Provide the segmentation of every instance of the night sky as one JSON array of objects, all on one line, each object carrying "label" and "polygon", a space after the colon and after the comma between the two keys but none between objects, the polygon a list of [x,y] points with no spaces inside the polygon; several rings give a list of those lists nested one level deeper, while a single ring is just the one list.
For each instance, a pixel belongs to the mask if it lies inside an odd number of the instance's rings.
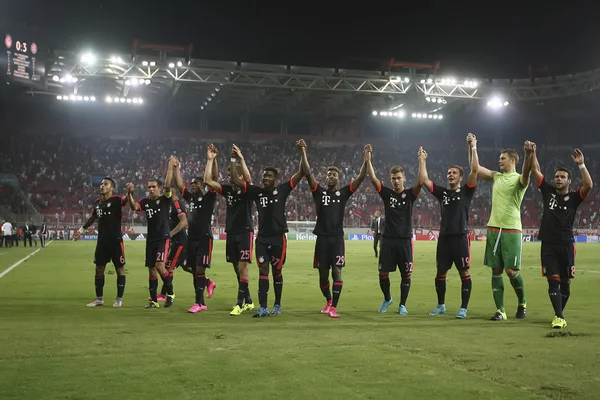
[{"label": "night sky", "polygon": [[89,48],[130,53],[133,39],[138,38],[143,42],[179,45],[194,44],[194,58],[217,59],[269,63],[355,68],[371,66],[375,69],[385,60],[394,57],[399,60],[418,62],[441,61],[442,71],[463,76],[488,77],[525,77],[530,64],[537,68],[547,65],[556,73],[574,72],[599,66],[600,32],[599,6],[592,7],[593,2],[541,1],[502,2],[487,0],[476,2],[439,1],[387,2],[359,2],[213,1],[143,1],[139,0],[103,1],[44,1],[22,0],[18,1],[1,1],[3,11],[0,16],[0,25],[24,23],[39,28],[50,47]]}]

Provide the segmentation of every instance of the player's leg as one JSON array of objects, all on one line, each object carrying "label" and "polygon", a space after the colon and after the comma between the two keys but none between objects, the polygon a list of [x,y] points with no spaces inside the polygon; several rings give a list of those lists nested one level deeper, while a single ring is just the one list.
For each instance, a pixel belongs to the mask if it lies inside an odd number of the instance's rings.
[{"label": "player's leg", "polygon": [[256,244],[256,252],[255,256],[259,270],[259,281],[258,294],[260,306],[258,312],[253,315],[255,317],[263,317],[271,315],[268,309],[268,293],[270,284],[269,283],[269,257],[268,244],[259,238],[258,237]]},{"label": "player's leg", "polygon": [[[384,298],[378,312],[385,313],[393,301],[390,290],[390,280],[389,276],[390,270],[390,262],[393,258],[393,241],[390,239],[382,238],[380,247],[378,267],[380,288]],[[393,269],[395,271],[395,265]]]},{"label": "player's leg", "polygon": [[401,282],[399,314],[402,315],[407,315],[406,303],[407,301],[411,286],[412,279],[412,273],[414,268],[413,249],[413,243],[412,239],[402,239],[396,247],[396,255],[393,262],[399,266],[401,277],[402,278]]},{"label": "player's leg", "polygon": [[272,243],[270,251],[270,257],[272,269],[273,283],[275,298],[272,314],[281,314],[281,305],[283,286],[283,281],[282,270],[285,263],[287,248],[287,238],[283,234],[280,239],[275,239],[276,243]]},{"label": "player's leg", "polygon": [[[203,241],[203,257],[202,264],[206,270],[206,268],[210,268],[212,259],[213,241],[212,237]],[[206,298],[210,298],[212,297],[217,286],[217,284],[207,276],[205,278]]]},{"label": "player's leg", "polygon": [[465,319],[467,316],[467,310],[472,289],[472,282],[470,274],[470,266],[471,258],[469,234],[454,237],[456,241],[454,249],[454,263],[457,267],[461,281],[461,306],[457,315],[456,316],[457,319]]},{"label": "player's leg", "polygon": [[510,280],[512,286],[518,299],[518,305],[515,317],[518,319],[523,319],[526,315],[527,300],[525,294],[524,281],[520,271],[521,267],[522,243],[522,232],[506,231],[501,232],[501,252],[506,272]]},{"label": "player's leg", "polygon": [[187,312],[194,313],[207,310],[204,293],[209,283],[206,277],[206,270],[210,268],[212,255],[212,238],[205,238],[196,242],[195,254],[195,258],[194,262],[196,266],[194,275],[195,289],[195,304]]},{"label": "player's leg", "polygon": [[332,318],[338,318],[337,307],[341,294],[343,288],[342,269],[345,265],[345,243],[343,235],[336,237],[328,237],[328,247],[330,251],[329,255],[333,257],[329,262],[331,269],[333,283],[332,296],[332,303],[329,312],[329,316]]},{"label": "player's leg", "polygon": [[117,276],[117,293],[115,301],[113,307],[117,308],[122,307],[122,300],[124,293],[126,281],[126,277],[124,269],[125,263],[124,245],[123,242],[119,242],[114,245],[113,250],[114,254],[112,260]]},{"label": "player's leg", "polygon": [[255,309],[249,293],[249,279],[248,266],[252,259],[253,233],[228,235],[227,254],[227,260],[233,264],[238,280],[237,302],[230,314],[233,316],[239,316],[243,311]]},{"label": "player's leg", "polygon": [[561,269],[561,278],[560,289],[562,301],[562,306],[563,311],[570,297],[570,288],[572,280],[575,278],[575,270],[576,248],[576,243],[571,243],[573,244],[564,245],[565,249],[565,258],[563,265]]},{"label": "player's leg", "polygon": [[501,250],[500,233],[497,228],[492,229],[488,228],[487,232],[484,259],[484,265],[485,265],[492,269],[492,277],[491,282],[493,297],[497,311],[491,319],[494,320],[504,320],[507,318],[504,306],[504,282],[503,277],[504,267],[503,260],[501,256]]},{"label": "player's leg", "polygon": [[94,255],[95,273],[94,283],[96,296],[95,300],[86,305],[89,307],[102,306],[104,305],[103,296],[103,290],[105,282],[105,268],[106,264],[110,261],[111,255],[107,251],[106,247],[102,242],[97,242],[97,243]]},{"label": "player's leg", "polygon": [[[158,304],[157,294],[158,284],[158,277],[159,275],[167,289],[167,299],[165,303],[165,307],[170,307],[173,303],[174,298],[172,280],[169,272],[166,267],[166,261],[170,245],[170,240],[166,239],[158,242],[155,246],[155,260],[152,270],[151,278],[153,281],[151,288],[151,292],[152,302]],[[153,306],[148,308],[154,308]]]},{"label": "player's leg", "polygon": [[436,265],[437,271],[434,283],[437,296],[437,305],[429,315],[433,316],[446,313],[445,299],[446,291],[446,284],[447,272],[452,266],[452,245],[451,236],[445,235],[441,235],[438,239],[436,251]]},{"label": "player's leg", "polygon": [[330,266],[326,256],[327,254],[327,247],[326,238],[322,236],[317,236],[313,257],[313,268],[318,270],[319,276],[319,286],[322,293],[326,300],[326,305],[320,312],[324,314],[328,314],[332,303],[332,297],[330,288],[329,273]]}]

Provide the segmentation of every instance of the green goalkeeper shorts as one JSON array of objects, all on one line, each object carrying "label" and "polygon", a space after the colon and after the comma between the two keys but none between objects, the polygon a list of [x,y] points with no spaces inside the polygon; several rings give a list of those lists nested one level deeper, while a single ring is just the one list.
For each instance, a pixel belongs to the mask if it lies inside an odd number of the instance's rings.
[{"label": "green goalkeeper shorts", "polygon": [[503,268],[507,269],[520,270],[521,266],[522,246],[522,230],[507,229],[488,227],[487,232],[486,244],[484,260],[484,264],[491,268]]}]

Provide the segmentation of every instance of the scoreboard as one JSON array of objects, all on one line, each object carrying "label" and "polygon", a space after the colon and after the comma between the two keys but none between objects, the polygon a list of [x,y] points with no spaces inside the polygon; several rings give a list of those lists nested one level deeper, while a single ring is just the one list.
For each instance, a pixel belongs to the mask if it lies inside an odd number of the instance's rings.
[{"label": "scoreboard", "polygon": [[1,37],[3,41],[1,48],[2,52],[0,55],[0,75],[4,75],[9,82],[26,84],[27,85],[44,85],[46,76],[45,71],[45,64],[44,49],[40,47],[36,39],[31,37],[27,33],[11,32],[3,32]]}]

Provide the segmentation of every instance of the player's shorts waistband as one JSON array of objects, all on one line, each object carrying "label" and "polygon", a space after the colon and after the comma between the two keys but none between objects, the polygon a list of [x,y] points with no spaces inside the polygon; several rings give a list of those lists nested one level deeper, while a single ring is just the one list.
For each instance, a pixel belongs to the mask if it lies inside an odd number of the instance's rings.
[{"label": "player's shorts waistband", "polygon": [[489,231],[500,232],[498,231],[502,230],[502,233],[522,233],[522,230],[520,229],[510,229],[506,228],[492,227],[488,226],[487,229]]}]

